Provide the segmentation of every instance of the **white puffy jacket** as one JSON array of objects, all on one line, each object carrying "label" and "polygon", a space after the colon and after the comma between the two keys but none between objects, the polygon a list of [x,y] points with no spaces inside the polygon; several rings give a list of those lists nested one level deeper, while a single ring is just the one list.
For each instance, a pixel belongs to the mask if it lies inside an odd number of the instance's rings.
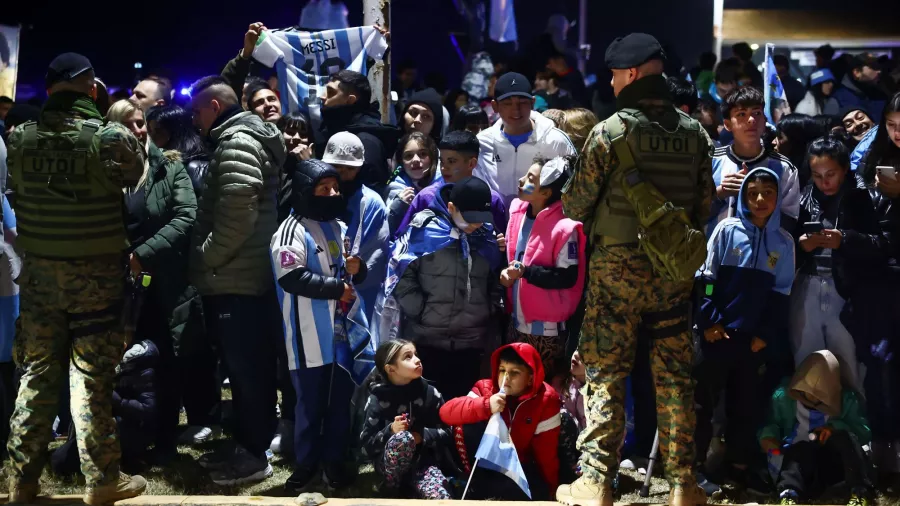
[{"label": "white puffy jacket", "polygon": [[492,189],[502,196],[507,207],[518,192],[518,180],[527,173],[536,158],[552,158],[558,156],[573,156],[577,154],[574,145],[566,134],[554,126],[553,121],[532,110],[531,117],[535,127],[527,141],[515,149],[502,132],[503,123],[502,119],[478,135],[480,145],[479,160],[474,175],[487,182]]}]

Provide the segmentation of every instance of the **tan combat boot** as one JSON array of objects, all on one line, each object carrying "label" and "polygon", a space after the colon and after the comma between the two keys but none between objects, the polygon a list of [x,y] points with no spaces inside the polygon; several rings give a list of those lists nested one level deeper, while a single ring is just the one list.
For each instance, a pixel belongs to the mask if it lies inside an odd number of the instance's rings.
[{"label": "tan combat boot", "polygon": [[561,503],[571,506],[613,506],[614,502],[612,488],[607,484],[600,484],[589,481],[585,477],[581,477],[570,485],[562,485],[558,487],[556,494],[556,500]]},{"label": "tan combat boot", "polygon": [[668,502],[669,506],[698,506],[707,504],[707,498],[703,489],[697,485],[684,487],[670,488],[669,498]]},{"label": "tan combat boot", "polygon": [[23,483],[11,476],[8,481],[9,489],[9,493],[8,504],[33,504],[39,493],[39,483]]},{"label": "tan combat boot", "polygon": [[117,501],[131,498],[139,496],[143,493],[147,485],[146,480],[140,476],[129,476],[121,472],[117,481],[104,485],[89,487],[84,495],[83,500],[89,506],[111,504]]}]

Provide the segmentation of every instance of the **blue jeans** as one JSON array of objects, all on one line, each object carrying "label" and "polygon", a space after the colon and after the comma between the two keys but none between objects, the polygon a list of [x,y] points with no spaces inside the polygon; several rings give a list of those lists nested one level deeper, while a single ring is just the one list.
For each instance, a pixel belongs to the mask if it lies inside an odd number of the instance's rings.
[{"label": "blue jeans", "polygon": [[827,349],[836,355],[840,362],[842,376],[859,392],[863,392],[856,355],[854,338],[840,321],[840,315],[845,302],[836,290],[833,278],[816,276],[801,275],[794,283],[791,304],[790,338],[796,366],[814,352]]}]

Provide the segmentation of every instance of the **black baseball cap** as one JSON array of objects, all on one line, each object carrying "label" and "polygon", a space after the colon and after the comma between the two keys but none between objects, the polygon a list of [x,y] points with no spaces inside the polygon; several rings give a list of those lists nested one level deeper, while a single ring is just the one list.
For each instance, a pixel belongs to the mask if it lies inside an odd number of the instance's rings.
[{"label": "black baseball cap", "polygon": [[605,55],[605,61],[609,69],[625,69],[637,67],[649,61],[656,59],[665,61],[666,57],[662,47],[656,38],[651,35],[643,33],[632,33],[626,36],[615,39],[608,48]]},{"label": "black baseball cap", "polygon": [[518,73],[510,72],[499,77],[495,85],[494,100],[499,101],[515,96],[519,96],[531,99],[533,97],[531,84],[527,78],[523,75]]},{"label": "black baseball cap", "polygon": [[487,183],[476,177],[469,177],[451,185],[445,185],[450,195],[443,195],[448,203],[452,202],[459,211],[466,222],[473,223],[493,223],[492,205],[492,196],[490,188]]},{"label": "black baseball cap", "polygon": [[71,52],[61,54],[52,60],[48,68],[45,80],[46,87],[49,88],[54,84],[61,82],[70,81],[85,72],[93,69],[91,62],[84,56],[80,54]]}]

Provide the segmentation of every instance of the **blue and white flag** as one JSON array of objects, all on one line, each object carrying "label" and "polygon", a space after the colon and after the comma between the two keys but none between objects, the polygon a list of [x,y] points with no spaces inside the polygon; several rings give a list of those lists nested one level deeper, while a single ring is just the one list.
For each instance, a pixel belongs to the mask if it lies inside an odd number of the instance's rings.
[{"label": "blue and white flag", "polygon": [[787,100],[784,88],[776,69],[773,59],[774,51],[774,44],[766,44],[765,55],[764,89],[765,113],[767,119],[770,124],[775,125],[777,121],[773,119],[773,109],[786,106]]},{"label": "blue and white flag", "polygon": [[500,473],[512,479],[523,491],[531,499],[530,488],[526,478],[515,447],[510,438],[509,431],[504,421],[499,413],[495,413],[490,418],[475,456],[476,460],[475,467],[480,466]]},{"label": "blue and white flag", "polygon": [[252,55],[258,61],[266,66],[275,68],[279,82],[279,91],[283,112],[302,112],[313,118],[319,118],[321,106],[329,76],[337,71],[348,69],[367,75],[367,59],[371,57],[381,61],[388,47],[386,39],[372,26],[338,30],[329,30],[318,32],[305,32],[292,28],[265,31],[259,38]]}]

